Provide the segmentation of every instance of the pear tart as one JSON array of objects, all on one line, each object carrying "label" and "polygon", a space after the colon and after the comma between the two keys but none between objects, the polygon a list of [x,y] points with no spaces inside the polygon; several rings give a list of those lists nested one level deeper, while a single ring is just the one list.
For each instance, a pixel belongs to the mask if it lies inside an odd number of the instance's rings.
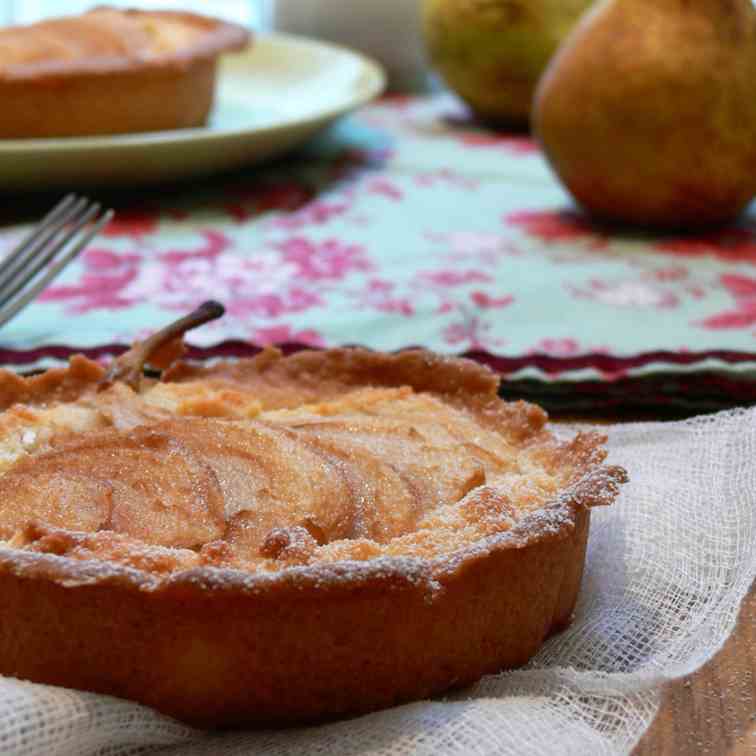
[{"label": "pear tart", "polygon": [[58,18],[27,26],[0,29],[0,96],[5,104],[0,114],[0,138],[32,138],[144,132],[204,125],[212,103],[217,59],[221,53],[246,47],[250,33],[239,26],[195,14],[164,11],[146,11],[97,8],[83,15]]},{"label": "pear tart", "polygon": [[0,372],[0,596],[4,609],[0,632],[0,672],[24,679],[106,693],[137,700],[190,723],[207,727],[307,722],[360,713],[435,694],[528,661],[549,635],[569,624],[582,576],[591,506],[611,504],[626,476],[621,468],[604,465],[603,438],[588,433],[560,442],[546,429],[546,414],[536,406],[500,400],[496,375],[472,362],[413,351],[391,355],[353,349],[283,355],[270,349],[251,359],[205,367],[176,362],[158,380],[122,381],[80,356],[67,367],[29,378]]}]

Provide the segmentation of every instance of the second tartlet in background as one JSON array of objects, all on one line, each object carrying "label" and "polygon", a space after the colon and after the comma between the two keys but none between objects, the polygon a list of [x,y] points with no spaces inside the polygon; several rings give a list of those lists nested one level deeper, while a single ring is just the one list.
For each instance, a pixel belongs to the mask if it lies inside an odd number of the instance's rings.
[{"label": "second tartlet in background", "polygon": [[98,8],[79,16],[58,18],[23,27],[10,27],[0,30],[0,97],[5,105],[0,112],[0,138],[35,138],[133,133],[204,126],[213,102],[218,56],[225,52],[242,49],[249,44],[250,33],[243,27],[196,14]]}]

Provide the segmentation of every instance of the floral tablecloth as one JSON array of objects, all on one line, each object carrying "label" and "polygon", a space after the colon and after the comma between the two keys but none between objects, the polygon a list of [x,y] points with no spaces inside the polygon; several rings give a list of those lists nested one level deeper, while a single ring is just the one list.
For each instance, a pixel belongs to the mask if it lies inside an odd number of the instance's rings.
[{"label": "floral tablecloth", "polygon": [[[547,378],[617,379],[651,370],[720,370],[749,375],[756,366],[756,213],[730,227],[690,237],[630,233],[593,226],[571,206],[569,198],[549,171],[535,143],[525,136],[495,134],[472,123],[459,103],[448,95],[384,99],[347,118],[288,159],[217,180],[120,196],[118,218],[87,252],[33,305],[0,332],[0,362],[22,364],[84,348],[97,352],[127,343],[210,297],[225,302],[229,314],[192,335],[193,344],[232,352],[270,343],[324,346],[351,343],[387,350],[421,344],[448,353],[476,353],[509,374]],[[12,225],[0,231],[0,249],[8,249],[24,228]]]}]

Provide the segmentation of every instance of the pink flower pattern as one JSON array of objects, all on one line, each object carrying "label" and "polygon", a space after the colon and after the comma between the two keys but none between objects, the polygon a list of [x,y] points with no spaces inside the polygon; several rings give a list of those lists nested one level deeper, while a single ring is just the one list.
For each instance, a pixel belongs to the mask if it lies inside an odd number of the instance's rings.
[{"label": "pink flower pattern", "polygon": [[452,323],[445,328],[443,334],[446,343],[450,346],[460,347],[467,351],[489,351],[492,346],[503,347],[506,342],[502,339],[490,337],[493,329],[493,324],[485,322],[477,315],[473,315]]},{"label": "pink flower pattern", "polygon": [[470,293],[470,298],[474,304],[484,310],[493,309],[502,309],[508,306],[514,302],[514,298],[511,294],[498,297],[492,296],[484,291],[477,290]]},{"label": "pink flower pattern", "polygon": [[568,290],[577,298],[588,299],[612,307],[642,309],[667,309],[676,307],[679,303],[679,299],[676,294],[652,283],[636,280],[630,280],[610,281],[598,279],[590,279],[584,287],[568,285]]},{"label": "pink flower pattern", "polygon": [[410,319],[415,313],[415,308],[411,300],[407,297],[402,297],[396,293],[397,285],[392,282],[378,278],[373,278],[368,280],[365,287],[352,293],[356,307],[368,307],[382,313],[400,315]]},{"label": "pink flower pattern", "polygon": [[418,277],[420,281],[437,286],[446,287],[450,287],[473,283],[487,283],[491,281],[491,277],[487,274],[476,270],[465,270],[444,269],[436,271],[421,272]]},{"label": "pink flower pattern", "polygon": [[312,226],[324,225],[334,219],[344,216],[349,211],[349,205],[345,202],[313,201],[301,209],[286,215],[281,215],[272,220],[272,225],[277,228],[291,230],[297,230]]},{"label": "pink flower pattern", "polygon": [[735,309],[727,310],[705,319],[700,323],[704,328],[714,330],[750,328],[756,326],[756,278],[743,275],[731,274],[721,275],[721,284],[727,290],[734,300]]},{"label": "pink flower pattern", "polygon": [[79,280],[76,284],[53,285],[43,292],[40,298],[41,302],[61,302],[66,304],[68,313],[76,316],[100,309],[122,309],[136,303],[122,292],[137,278],[141,259],[139,255],[133,254],[122,255],[103,249],[93,248],[83,254],[83,270]]},{"label": "pink flower pattern", "polygon": [[361,246],[346,244],[334,239],[329,239],[321,243],[314,243],[302,237],[294,237],[278,245],[283,262],[294,266],[297,275],[309,281],[332,280],[340,280],[348,273],[356,271],[365,272],[371,271],[373,266]]},{"label": "pink flower pattern", "polygon": [[[316,243],[303,237],[294,237],[248,257],[241,257],[236,254],[229,236],[214,230],[204,230],[200,236],[200,243],[193,247],[167,249],[154,255],[146,246],[127,252],[94,248],[84,254],[82,275],[76,283],[51,286],[43,296],[44,301],[65,303],[71,314],[83,314],[99,310],[120,310],[146,301],[172,311],[185,311],[210,298],[220,299],[227,306],[226,322],[243,323],[284,318],[323,306],[323,294],[312,284],[340,282],[354,272],[370,270],[370,263],[360,245],[348,245],[331,239]],[[321,345],[324,338],[314,329],[296,329],[287,322],[253,328],[250,336],[268,344],[276,338],[299,341],[311,345]]]}]

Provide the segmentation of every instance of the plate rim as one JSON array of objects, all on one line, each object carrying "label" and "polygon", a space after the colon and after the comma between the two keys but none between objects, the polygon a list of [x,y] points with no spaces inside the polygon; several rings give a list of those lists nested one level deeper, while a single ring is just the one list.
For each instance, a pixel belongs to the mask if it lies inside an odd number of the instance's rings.
[{"label": "plate rim", "polygon": [[252,50],[258,40],[280,44],[314,48],[351,57],[361,66],[363,76],[368,73],[367,82],[354,96],[343,102],[304,116],[289,116],[269,125],[214,129],[204,127],[126,134],[67,137],[54,137],[35,139],[0,139],[0,156],[21,156],[22,152],[53,153],[78,150],[97,151],[112,149],[145,149],[151,147],[165,147],[199,141],[208,143],[260,134],[268,134],[292,127],[305,127],[312,124],[330,120],[364,105],[378,97],[386,90],[387,76],[384,68],[375,60],[360,52],[344,46],[304,36],[277,32],[255,33]]}]

